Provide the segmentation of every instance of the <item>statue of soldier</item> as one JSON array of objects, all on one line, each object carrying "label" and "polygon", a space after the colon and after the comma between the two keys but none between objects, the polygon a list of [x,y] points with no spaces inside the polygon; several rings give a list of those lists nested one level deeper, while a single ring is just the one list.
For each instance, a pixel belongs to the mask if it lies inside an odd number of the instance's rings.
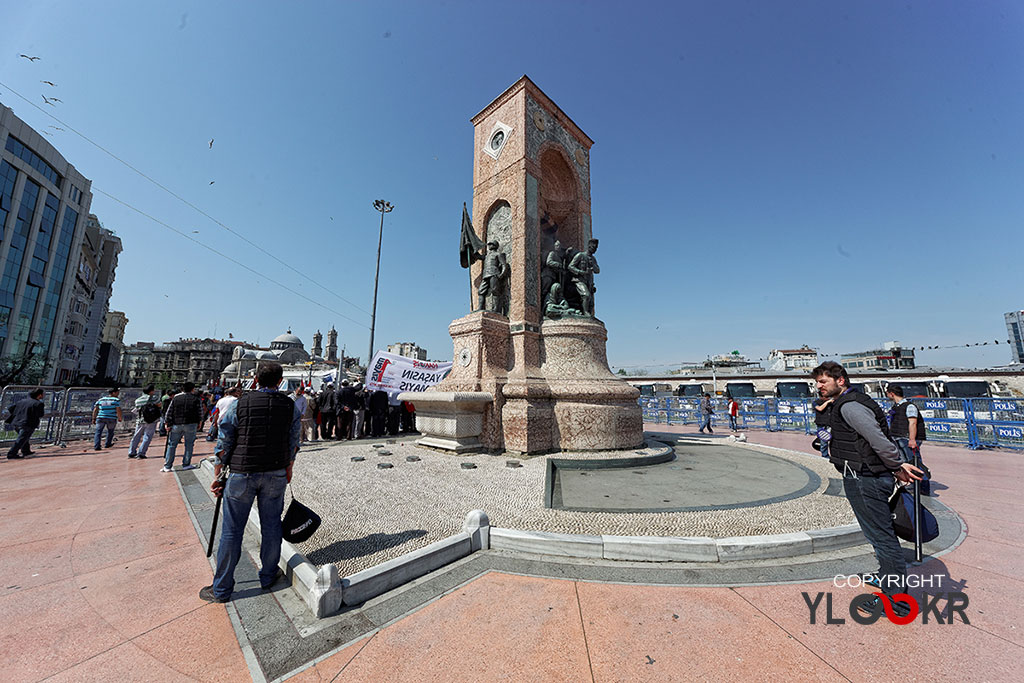
[{"label": "statue of soldier", "polygon": [[571,281],[580,297],[581,303],[581,312],[585,315],[594,317],[594,294],[596,290],[594,283],[594,275],[600,273],[598,263],[594,255],[598,247],[598,239],[589,239],[587,245],[586,252],[579,252],[573,256],[569,264],[568,269],[571,275]]},{"label": "statue of soldier", "polygon": [[[508,303],[505,291],[505,281],[509,273],[509,267],[505,255],[498,251],[499,246],[496,241],[492,240],[487,243],[487,252],[483,255],[476,254],[476,259],[483,260],[482,276],[478,291],[478,308],[505,315],[508,313]],[[491,296],[491,307],[486,306],[487,295]]]},{"label": "statue of soldier", "polygon": [[555,240],[552,249],[547,253],[541,273],[541,284],[544,310],[547,311],[550,306],[560,304],[564,305],[565,301],[563,292],[566,270],[566,252],[559,241]]}]

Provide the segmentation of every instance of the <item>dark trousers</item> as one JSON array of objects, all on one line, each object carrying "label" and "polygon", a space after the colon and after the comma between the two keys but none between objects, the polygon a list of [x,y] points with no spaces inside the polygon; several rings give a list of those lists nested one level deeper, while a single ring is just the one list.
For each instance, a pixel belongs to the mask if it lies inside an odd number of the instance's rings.
[{"label": "dark trousers", "polygon": [[14,443],[7,454],[8,458],[16,456],[19,450],[24,455],[30,455],[30,439],[36,428],[21,427],[18,431],[18,436]]},{"label": "dark trousers", "polygon": [[351,410],[343,410],[338,413],[338,424],[339,422],[338,435],[338,439],[348,439],[353,437],[351,433],[354,414]]},{"label": "dark trousers", "polygon": [[332,412],[321,412],[321,439],[330,439],[335,428],[336,414]]},{"label": "dark trousers", "polygon": [[890,474],[875,475],[847,471],[843,479],[845,493],[864,534],[874,549],[879,565],[879,577],[882,581],[882,589],[889,594],[901,592],[907,574],[906,563],[900,543],[894,530],[888,501],[894,489],[894,477]]},{"label": "dark trousers", "polygon": [[371,417],[372,436],[377,437],[384,436],[386,430],[387,416],[387,411],[379,411],[373,413]]}]

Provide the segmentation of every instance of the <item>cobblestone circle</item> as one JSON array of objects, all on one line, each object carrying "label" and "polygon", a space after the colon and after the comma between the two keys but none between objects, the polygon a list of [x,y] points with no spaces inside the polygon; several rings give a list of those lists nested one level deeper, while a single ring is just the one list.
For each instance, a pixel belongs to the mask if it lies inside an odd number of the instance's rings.
[{"label": "cobblestone circle", "polygon": [[[718,441],[714,444],[759,451],[796,462],[818,473],[822,484],[808,496],[762,506],[723,510],[658,513],[609,513],[556,510],[544,508],[545,456],[523,459],[521,468],[506,467],[507,457],[486,455],[456,456],[418,447],[410,440],[389,445],[399,456],[417,455],[421,460],[411,463],[401,456],[390,469],[377,469],[378,460],[352,461],[352,456],[371,456],[376,450],[371,444],[308,444],[299,454],[292,483],[296,497],[323,517],[323,525],[311,539],[297,547],[317,566],[333,562],[344,577],[459,532],[466,514],[473,509],[485,510],[493,526],[564,533],[660,536],[699,536],[722,537],[783,533],[849,524],[855,521],[845,497],[823,495],[830,478],[838,475],[827,461],[804,454],[748,444]],[[598,459],[634,455],[634,450],[605,453],[559,453],[558,458]],[[462,469],[461,463],[473,462],[477,469]]]}]

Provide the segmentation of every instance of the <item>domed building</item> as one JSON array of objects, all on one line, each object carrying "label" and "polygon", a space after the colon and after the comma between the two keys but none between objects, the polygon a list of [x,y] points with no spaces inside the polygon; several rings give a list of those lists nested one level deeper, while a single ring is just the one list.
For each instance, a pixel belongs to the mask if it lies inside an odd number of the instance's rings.
[{"label": "domed building", "polygon": [[312,376],[319,372],[331,370],[336,364],[325,360],[317,355],[311,356],[305,349],[301,339],[289,330],[271,341],[268,349],[235,347],[231,361],[221,373],[221,384],[233,384],[253,377],[261,360],[277,362],[284,366],[286,377],[297,373]]}]

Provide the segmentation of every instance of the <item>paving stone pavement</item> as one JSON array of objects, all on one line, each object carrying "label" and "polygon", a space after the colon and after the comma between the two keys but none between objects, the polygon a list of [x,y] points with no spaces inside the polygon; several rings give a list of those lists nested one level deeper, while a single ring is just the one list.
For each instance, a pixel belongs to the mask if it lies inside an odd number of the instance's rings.
[{"label": "paving stone pavement", "polygon": [[[287,677],[299,681],[536,681],[842,680],[1017,681],[1024,678],[1024,637],[1016,607],[1024,602],[1024,526],[1017,484],[1024,473],[1024,453],[970,451],[927,444],[924,454],[937,479],[936,496],[966,519],[969,535],[958,548],[915,569],[918,574],[935,575],[969,595],[968,624],[855,624],[843,610],[857,590],[827,583],[708,587],[608,583],[584,563],[547,564],[486,553],[358,608],[361,627],[332,632],[347,614],[321,625],[291,623],[255,607],[259,600],[288,603],[290,590],[259,597],[238,594],[230,605],[205,605],[195,594],[212,574],[173,475],[159,475],[160,460],[129,461],[123,448],[96,453],[88,449],[40,447],[40,458],[0,462],[0,632],[4,641],[3,680],[261,680]],[[811,623],[801,592],[832,591],[836,616],[846,616],[845,624]],[[247,669],[262,649],[275,644],[295,652],[315,642],[319,650],[300,663],[282,656]],[[749,432],[751,442],[809,451],[804,435]],[[241,615],[242,646],[229,619]],[[440,596],[430,583],[446,583]]]},{"label": "paving stone pavement", "polygon": [[[334,562],[343,577],[428,545],[461,530],[467,512],[483,508],[494,527],[566,533],[654,536],[726,537],[783,533],[839,526],[855,521],[845,498],[825,494],[834,469],[820,458],[761,448],[755,444],[729,444],[725,439],[693,441],[683,440],[676,449],[678,460],[651,468],[627,468],[636,475],[659,476],[657,468],[698,468],[701,482],[691,495],[704,502],[718,493],[724,503],[741,502],[731,509],[709,509],[668,512],[596,512],[544,508],[546,458],[523,459],[521,468],[506,467],[509,458],[489,455],[455,456],[416,447],[411,439],[377,448],[365,442],[321,443],[303,453],[292,483],[296,498],[319,512],[324,524],[299,550],[318,566]],[[810,484],[799,496],[753,507],[749,501],[772,499],[780,493],[792,493],[790,488],[777,489],[777,479],[758,477],[754,467],[765,470],[771,460],[795,471],[801,485]],[[730,492],[732,478],[737,478],[751,491]],[[394,463],[394,469],[380,470],[375,465],[380,462]],[[478,466],[468,471],[459,466],[468,461]],[[673,444],[678,437],[668,434],[665,439]],[[408,462],[408,455],[418,455],[419,461]],[[601,473],[590,474],[596,485]],[[583,455],[590,459],[610,455]]]}]

